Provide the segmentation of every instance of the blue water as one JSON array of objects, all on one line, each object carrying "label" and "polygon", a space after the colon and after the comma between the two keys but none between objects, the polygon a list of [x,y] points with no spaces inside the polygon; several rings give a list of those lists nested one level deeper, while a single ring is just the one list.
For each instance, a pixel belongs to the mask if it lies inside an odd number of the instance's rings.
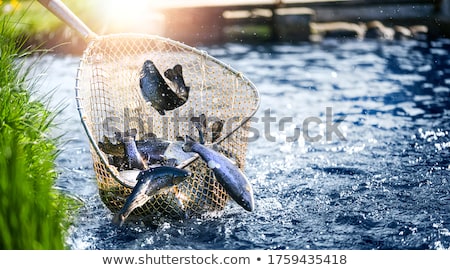
[{"label": "blue water", "polygon": [[[348,41],[326,40],[322,44],[270,45],[230,44],[201,48],[242,72],[257,86],[261,93],[261,105],[253,122],[259,138],[249,144],[246,172],[254,188],[256,209],[253,213],[245,212],[232,201],[223,212],[181,221],[165,221],[155,228],[130,224],[119,229],[110,224],[112,215],[99,199],[87,141],[76,110],[73,90],[78,57],[45,57],[42,65],[49,67],[43,89],[55,89],[53,100],[68,105],[58,118],[66,143],[58,160],[60,175],[57,185],[66,192],[82,199],[86,203],[74,217],[74,223],[67,238],[67,243],[71,249],[450,249],[450,40],[442,39],[433,42],[409,41],[382,42],[376,41]],[[261,119],[268,111],[276,120],[266,128]],[[331,133],[331,138],[325,137],[332,123],[341,134]],[[310,119],[307,133],[295,134],[296,130],[301,130]],[[288,120],[283,131],[279,123],[282,117]]]}]

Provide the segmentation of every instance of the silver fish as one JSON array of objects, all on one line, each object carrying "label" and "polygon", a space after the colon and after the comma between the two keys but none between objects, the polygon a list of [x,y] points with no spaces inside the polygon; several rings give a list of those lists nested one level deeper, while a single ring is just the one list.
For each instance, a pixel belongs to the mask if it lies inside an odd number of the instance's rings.
[{"label": "silver fish", "polygon": [[161,166],[142,171],[140,172],[136,178],[137,182],[130,195],[122,208],[114,217],[112,221],[115,224],[121,226],[125,221],[134,209],[143,205],[153,196],[174,186],[179,184],[190,176],[189,172],[183,169],[179,169],[174,167]]},{"label": "silver fish", "polygon": [[166,70],[164,73],[165,77],[171,81],[172,82],[176,84],[177,88],[177,93],[178,97],[186,101],[188,101],[187,100],[189,96],[190,87],[187,87],[184,80],[182,72],[182,66],[178,64],[171,69]]},{"label": "silver fish", "polygon": [[204,160],[213,171],[216,178],[233,200],[248,211],[253,211],[254,207],[254,199],[252,186],[245,175],[241,171],[232,161],[220,153],[195,141],[187,135],[186,137],[186,141],[183,146],[183,150],[187,152],[193,152],[198,153],[200,157]]}]

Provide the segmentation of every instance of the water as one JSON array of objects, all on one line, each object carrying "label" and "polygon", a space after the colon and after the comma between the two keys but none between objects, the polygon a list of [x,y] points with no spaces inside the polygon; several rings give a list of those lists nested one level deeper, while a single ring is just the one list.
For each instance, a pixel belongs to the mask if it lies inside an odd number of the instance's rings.
[{"label": "water", "polygon": [[[58,160],[60,175],[57,185],[70,194],[80,197],[86,202],[76,217],[67,240],[71,249],[450,249],[450,40],[441,39],[430,43],[415,41],[392,42],[327,40],[321,44],[283,45],[253,45],[231,44],[203,48],[212,55],[236,68],[252,80],[261,92],[261,105],[253,122],[254,133],[260,137],[249,144],[246,172],[254,188],[257,209],[252,213],[245,212],[232,201],[223,212],[189,220],[165,222],[159,226],[149,228],[134,224],[117,229],[110,224],[112,216],[99,199],[87,141],[76,110],[73,89],[78,58],[69,56],[44,59],[43,65],[48,67],[48,75],[43,90],[56,88],[53,99],[65,103],[67,107],[58,119],[67,141]],[[267,127],[261,120],[269,111],[276,120]],[[308,127],[307,133],[295,134],[296,130],[302,131],[304,126]],[[285,117],[284,130],[279,122]]]}]

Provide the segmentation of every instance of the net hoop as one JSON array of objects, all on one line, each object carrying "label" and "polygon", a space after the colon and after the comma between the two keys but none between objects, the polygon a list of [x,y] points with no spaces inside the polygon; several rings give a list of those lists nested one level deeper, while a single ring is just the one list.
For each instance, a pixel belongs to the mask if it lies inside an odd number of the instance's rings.
[{"label": "net hoop", "polygon": [[[176,41],[158,36],[138,34],[114,34],[93,38],[89,43],[81,58],[77,72],[75,89],[77,109],[84,129],[88,137],[101,199],[112,212],[118,212],[135,183],[123,177],[117,168],[110,164],[109,156],[101,150],[98,143],[105,137],[112,138],[114,131],[124,131],[115,124],[121,127],[138,128],[140,137],[148,128],[159,136],[165,137],[169,140],[174,140],[177,135],[185,135],[196,136],[196,130],[188,123],[170,123],[165,126],[166,118],[161,116],[143,100],[139,93],[138,75],[144,60],[151,58],[160,68],[160,72],[176,64],[182,64],[185,83],[191,87],[191,93],[187,103],[181,107],[167,113],[168,117],[195,115],[204,112],[208,118],[234,119],[216,143],[220,145],[223,153],[236,160],[240,169],[244,170],[248,135],[251,119],[259,107],[259,94],[254,84],[241,73],[205,52]],[[178,186],[179,191],[185,198],[181,207],[179,197],[175,198],[176,192],[171,189],[152,198],[143,206],[132,212],[136,217],[167,215],[176,217],[209,211],[222,210],[229,198],[214,178],[213,172],[196,156],[184,161],[177,167],[188,169],[193,172],[193,176]],[[179,134],[175,134],[175,125],[179,125]]]}]

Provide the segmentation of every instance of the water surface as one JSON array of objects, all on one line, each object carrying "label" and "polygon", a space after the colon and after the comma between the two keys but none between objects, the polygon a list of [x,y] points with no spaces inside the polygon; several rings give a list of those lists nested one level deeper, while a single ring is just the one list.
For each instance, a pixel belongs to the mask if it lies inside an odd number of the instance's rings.
[{"label": "water surface", "polygon": [[[70,56],[46,57],[41,65],[48,67],[44,91],[56,88],[53,99],[55,103],[62,102],[68,106],[58,118],[66,143],[58,160],[60,175],[57,185],[67,192],[85,200],[66,241],[71,249],[449,249],[450,243],[450,40],[442,39],[429,43],[414,41],[381,42],[377,41],[348,41],[326,40],[320,44],[287,44],[255,45],[231,44],[202,48],[243,73],[257,86],[261,93],[261,105],[253,122],[259,138],[249,143],[246,172],[254,188],[257,209],[252,213],[246,212],[231,201],[224,211],[200,218],[178,221],[167,221],[152,228],[130,224],[121,228],[113,227],[110,223],[112,215],[99,199],[87,139],[81,126],[75,105],[74,92],[75,76],[79,58]],[[341,133],[341,138],[335,133],[327,140],[327,107],[329,124],[341,122],[336,126]],[[265,128],[262,119],[269,111],[275,121]],[[323,123],[310,122],[307,135],[294,133],[302,129],[311,118]],[[287,119],[282,131],[279,123],[282,118]]]}]

